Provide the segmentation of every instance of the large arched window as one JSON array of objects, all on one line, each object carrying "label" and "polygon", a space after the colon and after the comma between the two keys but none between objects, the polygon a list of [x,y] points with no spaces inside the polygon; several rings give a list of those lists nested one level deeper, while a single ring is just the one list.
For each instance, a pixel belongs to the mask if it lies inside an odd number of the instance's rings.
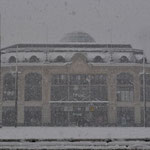
[{"label": "large arched window", "polygon": [[103,63],[104,61],[101,56],[96,56],[93,60],[93,62],[98,63],[99,62]]},{"label": "large arched window", "polygon": [[117,100],[120,101],[133,101],[134,90],[133,81],[133,76],[129,73],[119,73],[121,74],[117,75]]},{"label": "large arched window", "polygon": [[3,100],[15,100],[15,75],[11,74],[12,73],[8,73],[4,75],[3,82]]},{"label": "large arched window", "polygon": [[62,56],[57,56],[55,60],[55,62],[65,62],[65,58]]},{"label": "large arched window", "polygon": [[120,59],[120,62],[123,63],[128,63],[129,61],[129,60],[126,56],[122,56]]},{"label": "large arched window", "polygon": [[16,57],[15,56],[11,56],[8,61],[10,63],[16,63]]},{"label": "large arched window", "polygon": [[[51,102],[52,100],[51,109],[51,120],[52,125],[57,126],[88,126],[86,125],[93,126],[102,126],[107,124],[107,105],[104,103],[107,103],[108,99],[107,76],[106,74],[53,74],[51,80]],[[93,101],[96,102],[100,102],[94,104]],[[68,116],[69,113],[69,118]]]},{"label": "large arched window", "polygon": [[29,62],[33,63],[34,62],[39,62],[39,58],[38,58],[35,56],[31,56]]},{"label": "large arched window", "polygon": [[35,100],[41,100],[42,98],[42,76],[38,73],[28,73],[25,77],[25,99],[26,101]]}]

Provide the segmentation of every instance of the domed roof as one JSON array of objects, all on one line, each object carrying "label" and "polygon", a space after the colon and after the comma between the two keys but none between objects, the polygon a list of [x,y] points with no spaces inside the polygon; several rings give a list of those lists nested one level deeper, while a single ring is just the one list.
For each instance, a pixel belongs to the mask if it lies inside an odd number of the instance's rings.
[{"label": "domed roof", "polygon": [[82,32],[70,32],[72,33],[67,33],[61,40],[61,42],[67,42],[65,43],[70,42],[84,42],[82,43],[87,42],[95,42],[94,38],[89,35],[88,33]]}]

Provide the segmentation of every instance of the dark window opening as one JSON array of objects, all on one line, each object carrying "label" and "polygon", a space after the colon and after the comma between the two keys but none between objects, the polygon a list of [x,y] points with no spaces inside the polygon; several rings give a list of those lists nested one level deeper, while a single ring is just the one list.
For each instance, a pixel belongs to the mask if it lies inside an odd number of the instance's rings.
[{"label": "dark window opening", "polygon": [[90,81],[90,77],[88,75],[82,74],[73,74],[75,75],[70,75],[70,84],[73,85],[88,85]]},{"label": "dark window opening", "polygon": [[88,74],[72,74],[68,75],[62,74],[55,74],[57,75],[52,75],[51,97],[51,100],[54,101],[91,101],[89,100],[96,101],[108,101],[107,84],[106,80],[107,78],[106,74],[86,75]]},{"label": "dark window opening", "polygon": [[101,56],[96,56],[93,60],[93,62],[98,63],[99,62],[103,63],[104,61]]},{"label": "dark window opening", "polygon": [[40,126],[42,123],[42,115],[41,108],[39,107],[25,107],[24,114],[24,122],[25,126]]},{"label": "dark window opening", "polygon": [[108,97],[107,90],[107,86],[91,86],[91,100],[98,101],[107,101],[108,99],[108,98],[107,95]]},{"label": "dark window opening", "polygon": [[55,60],[55,62],[60,62],[64,63],[65,62],[65,58],[62,56],[57,56]]},{"label": "dark window opening", "polygon": [[88,126],[103,126],[107,125],[108,121],[107,111],[107,107],[105,104],[104,106],[100,104],[87,104],[83,103],[69,104],[65,103],[63,104],[52,104],[51,107],[51,116],[52,126],[79,126],[83,127]]},{"label": "dark window opening", "polygon": [[3,81],[3,100],[15,100],[15,75],[10,74],[12,73],[8,73],[4,76]]},{"label": "dark window opening", "polygon": [[128,63],[129,61],[129,60],[126,56],[122,56],[120,59],[120,62],[123,63]]},{"label": "dark window opening", "polygon": [[8,62],[11,63],[16,63],[16,57],[12,56],[10,57]]},{"label": "dark window opening", "polygon": [[34,62],[39,62],[39,58],[38,58],[35,56],[31,56],[31,57],[29,61],[29,62],[33,63]]},{"label": "dark window opening", "polygon": [[51,91],[51,100],[54,101],[67,101],[68,99],[68,87],[66,86],[52,86]]},{"label": "dark window opening", "polygon": [[15,124],[15,107],[3,107],[2,112],[2,125],[5,126],[14,126]]},{"label": "dark window opening", "polygon": [[52,78],[52,84],[55,85],[64,85],[68,84],[68,76],[65,74],[59,74],[57,75],[53,75]]},{"label": "dark window opening", "polygon": [[42,76],[40,74],[36,73],[30,73],[26,75],[25,78],[25,101],[36,100],[41,100],[42,98]]},{"label": "dark window opening", "polygon": [[134,95],[134,89],[133,80],[133,76],[131,74],[127,73],[119,73],[121,74],[117,75],[117,100],[120,101],[133,101]]},{"label": "dark window opening", "polygon": [[117,110],[117,124],[120,126],[134,126],[134,108],[130,107],[132,108],[128,107],[118,107]]}]

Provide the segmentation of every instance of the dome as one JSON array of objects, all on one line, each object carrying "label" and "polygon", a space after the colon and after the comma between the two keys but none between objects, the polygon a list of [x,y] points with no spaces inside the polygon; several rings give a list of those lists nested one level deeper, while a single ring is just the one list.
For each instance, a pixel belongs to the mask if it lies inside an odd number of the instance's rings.
[{"label": "dome", "polygon": [[85,43],[83,42],[90,42],[88,43],[95,42],[94,38],[89,35],[88,33],[82,32],[71,32],[73,33],[68,33],[59,41],[63,42],[67,42],[65,43],[70,42],[79,42],[79,43],[81,42]]}]

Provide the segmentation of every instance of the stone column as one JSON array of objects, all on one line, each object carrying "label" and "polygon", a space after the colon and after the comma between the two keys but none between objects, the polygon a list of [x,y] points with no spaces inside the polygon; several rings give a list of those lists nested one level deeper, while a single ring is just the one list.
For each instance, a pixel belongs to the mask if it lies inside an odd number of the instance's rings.
[{"label": "stone column", "polygon": [[115,83],[116,79],[116,75],[113,71],[109,71],[111,72],[108,72],[108,80],[107,82],[108,86],[107,84],[108,90],[108,102],[109,100],[108,107],[108,120],[109,124],[114,125],[116,124],[116,81]]},{"label": "stone column", "polygon": [[17,117],[18,121],[18,125],[24,125],[24,93],[25,83],[25,79],[23,71],[19,69],[18,72],[18,119]]},{"label": "stone column", "polygon": [[3,85],[2,82],[3,84],[2,79],[2,68],[0,68],[0,128],[2,125],[2,90],[3,88],[2,87]]},{"label": "stone column", "polygon": [[134,74],[134,108],[135,112],[134,110],[135,120],[135,124],[138,125],[141,123],[141,112],[140,97],[140,87],[141,87],[139,79],[139,73],[135,73],[137,74]]}]

